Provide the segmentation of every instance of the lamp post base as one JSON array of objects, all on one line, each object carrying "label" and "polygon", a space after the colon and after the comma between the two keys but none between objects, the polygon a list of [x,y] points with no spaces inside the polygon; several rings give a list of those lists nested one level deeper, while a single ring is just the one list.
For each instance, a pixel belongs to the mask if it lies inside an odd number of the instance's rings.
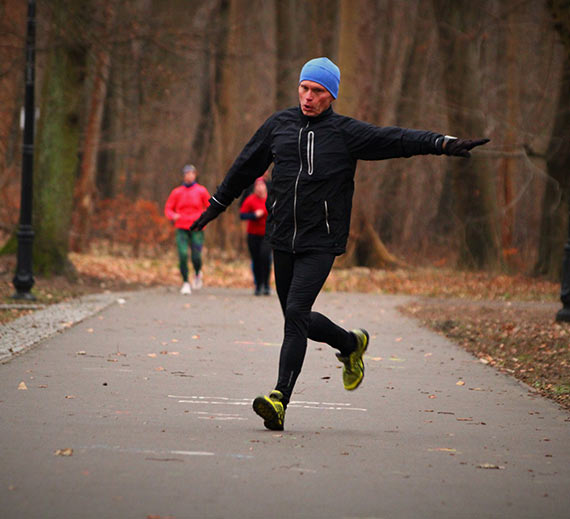
[{"label": "lamp post base", "polygon": [[30,292],[16,292],[11,296],[12,298],[17,300],[34,301],[36,300],[36,297]]}]

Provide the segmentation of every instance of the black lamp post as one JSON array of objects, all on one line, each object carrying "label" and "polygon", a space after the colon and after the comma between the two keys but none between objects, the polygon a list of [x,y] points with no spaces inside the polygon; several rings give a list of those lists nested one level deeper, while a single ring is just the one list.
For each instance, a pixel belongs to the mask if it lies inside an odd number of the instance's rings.
[{"label": "black lamp post", "polygon": [[562,274],[561,293],[561,300],[563,304],[563,308],[558,311],[556,315],[556,321],[570,322],[570,200],[568,200],[569,210],[568,233],[568,240],[564,248],[563,270]]},{"label": "black lamp post", "polygon": [[13,297],[18,299],[35,300],[34,295],[30,291],[34,283],[32,268],[32,249],[34,234],[32,223],[33,168],[34,138],[34,119],[35,113],[34,97],[35,75],[35,0],[28,0],[28,11],[26,49],[24,130],[23,137],[22,174],[20,217],[19,229],[17,233],[18,243],[17,266],[13,282],[16,292]]}]

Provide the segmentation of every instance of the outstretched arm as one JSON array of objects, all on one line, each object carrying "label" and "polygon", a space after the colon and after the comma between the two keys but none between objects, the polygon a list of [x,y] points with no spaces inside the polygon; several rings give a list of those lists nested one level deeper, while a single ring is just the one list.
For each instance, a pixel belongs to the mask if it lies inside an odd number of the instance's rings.
[{"label": "outstretched arm", "polygon": [[345,117],[339,121],[339,128],[343,135],[348,148],[352,156],[357,159],[368,160],[378,160],[419,155],[433,154],[438,155],[442,154],[465,157],[470,157],[469,151],[476,146],[482,145],[489,141],[488,139],[468,140],[460,139],[431,131],[396,127],[380,127],[351,118]]},{"label": "outstretched arm", "polygon": [[210,204],[207,208],[191,226],[190,229],[192,231],[199,231],[203,229],[207,223],[214,219],[228,207],[223,205],[219,202],[212,196],[209,201]]},{"label": "outstretched arm", "polygon": [[247,187],[266,171],[273,159],[271,153],[269,141],[269,136],[271,125],[271,118],[269,118],[257,131],[244,148],[209,201],[210,205],[190,227],[190,231],[202,230],[206,224],[221,214],[243,191]]},{"label": "outstretched arm", "polygon": [[470,150],[477,146],[483,145],[489,142],[491,140],[487,138],[472,140],[461,139],[447,135],[438,139],[437,144],[441,144],[441,149],[444,154],[451,156],[459,156],[467,158],[471,157]]}]

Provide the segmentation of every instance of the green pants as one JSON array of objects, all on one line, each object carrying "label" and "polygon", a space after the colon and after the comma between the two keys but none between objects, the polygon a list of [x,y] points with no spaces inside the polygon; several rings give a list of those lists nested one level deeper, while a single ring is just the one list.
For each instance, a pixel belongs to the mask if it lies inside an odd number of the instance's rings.
[{"label": "green pants", "polygon": [[202,249],[204,241],[204,231],[191,231],[183,229],[176,229],[176,241],[179,259],[179,268],[184,282],[188,282],[189,269],[188,268],[188,249],[190,246],[191,254],[191,260],[196,274],[200,273],[202,266]]}]

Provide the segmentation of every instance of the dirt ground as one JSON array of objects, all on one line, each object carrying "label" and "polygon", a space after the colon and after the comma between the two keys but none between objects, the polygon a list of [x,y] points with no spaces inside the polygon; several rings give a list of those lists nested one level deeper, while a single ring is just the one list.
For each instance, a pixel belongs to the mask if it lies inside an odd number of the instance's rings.
[{"label": "dirt ground", "polygon": [[[334,269],[324,289],[333,290],[415,295],[417,300],[399,309],[469,351],[483,362],[524,382],[532,388],[570,411],[570,323],[556,323],[555,316],[562,304],[558,301],[560,285],[527,277],[422,269],[403,271],[373,271],[364,268]],[[96,255],[74,255],[70,256],[77,270],[77,277],[74,281],[62,277],[36,278],[33,290],[36,299],[34,308],[23,308],[20,302],[12,298],[14,291],[12,283],[16,265],[15,256],[0,256],[0,324],[34,311],[38,306],[53,304],[89,293],[132,290],[161,285],[177,286],[180,282],[174,255],[158,259],[138,259]],[[253,286],[249,260],[211,254],[206,257],[205,277],[207,285],[243,288]]]},{"label": "dirt ground", "polygon": [[561,304],[544,302],[516,302],[449,300],[422,298],[400,310],[418,319],[426,326],[444,335],[479,358],[481,362],[488,364],[523,381],[532,388],[570,410],[570,323],[559,323],[555,321],[556,312],[561,308]]}]

